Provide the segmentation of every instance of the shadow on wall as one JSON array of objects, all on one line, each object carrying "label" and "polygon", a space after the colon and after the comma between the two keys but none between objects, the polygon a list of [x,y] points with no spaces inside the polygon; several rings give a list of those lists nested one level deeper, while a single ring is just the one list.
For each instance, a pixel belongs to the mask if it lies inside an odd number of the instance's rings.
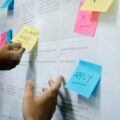
[{"label": "shadow on wall", "polygon": [[[59,119],[62,120],[60,119],[67,120],[76,120],[76,119],[78,120],[79,118],[83,119],[87,119],[85,120],[90,119],[82,113],[84,112],[82,111],[86,111],[86,113],[88,108],[91,108],[89,109],[93,111],[87,111],[90,112],[90,115],[95,111],[99,112],[100,110],[100,95],[101,97],[100,92],[100,82],[99,82],[96,87],[93,93],[92,92],[92,96],[88,99],[85,98],[79,95],[78,94],[77,100],[78,98],[77,102],[76,106],[77,105],[76,107],[74,103],[73,105],[73,99],[72,101],[71,96],[68,90],[64,88],[64,96],[60,91],[59,94],[59,99],[57,100],[59,100],[58,104],[59,102],[58,107],[57,105],[59,111],[60,111],[62,118]],[[76,108],[77,111],[74,111],[76,110],[72,108]],[[77,116],[74,114],[78,113]],[[65,86],[65,81],[64,84]],[[79,111],[78,109],[79,107]],[[81,110],[81,114],[80,112]]]},{"label": "shadow on wall", "polygon": [[[76,120],[75,116],[74,118],[75,115],[74,115],[72,102],[69,91],[63,87],[64,89],[64,96],[60,91],[58,95],[59,97],[59,102],[57,103],[59,103],[57,107],[59,108],[57,109],[61,112],[61,116],[62,118],[60,119],[67,120]],[[66,84],[64,80],[63,86]]]},{"label": "shadow on wall", "polygon": [[35,63],[37,55],[38,46],[38,42],[37,42],[34,48],[33,49],[33,50],[30,55],[29,60],[30,58],[29,63],[29,64],[27,72],[26,80],[33,80],[33,81],[36,86],[36,74]]},{"label": "shadow on wall", "polygon": [[14,12],[14,10],[8,10],[7,12],[7,16],[13,16]]},{"label": "shadow on wall", "polygon": [[93,111],[93,109],[99,111],[100,109],[100,99],[101,93],[100,95],[101,91],[100,93],[101,89],[100,91],[101,82],[99,82],[93,92],[90,98],[88,99],[83,97],[79,95],[78,96],[78,101],[81,101],[91,108],[92,108]]},{"label": "shadow on wall", "polygon": [[116,25],[117,23],[118,7],[119,5],[119,0],[114,0],[114,2],[113,3],[108,11],[109,12],[104,13],[100,13],[100,23],[108,25],[107,24],[109,25],[114,24]]}]

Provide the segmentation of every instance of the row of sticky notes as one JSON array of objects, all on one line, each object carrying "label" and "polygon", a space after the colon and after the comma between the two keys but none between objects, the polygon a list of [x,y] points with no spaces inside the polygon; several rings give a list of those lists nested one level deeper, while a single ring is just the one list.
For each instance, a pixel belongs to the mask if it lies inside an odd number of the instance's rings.
[{"label": "row of sticky notes", "polygon": [[14,8],[14,0],[5,0],[2,5],[1,8],[8,8],[8,10],[13,10]]},{"label": "row of sticky notes", "polygon": [[19,31],[21,32],[18,32],[14,38],[13,37],[12,42],[18,42],[22,44],[22,47],[29,51],[31,51],[33,49],[37,42],[39,37],[39,31],[36,29],[30,26],[26,26],[26,25]]},{"label": "row of sticky notes", "polygon": [[2,32],[4,33],[0,34],[0,47],[4,46],[11,43],[12,38],[12,34],[13,34],[11,29],[6,32]]},{"label": "row of sticky notes", "polygon": [[113,0],[87,0],[83,1],[80,1],[79,9],[78,11],[77,18],[75,23],[74,32],[78,33],[92,37],[94,37],[96,30],[96,29],[98,22],[99,16],[99,12],[107,12],[113,2]]},{"label": "row of sticky notes", "polygon": [[65,88],[66,88],[75,92],[84,97],[89,98],[92,94],[99,82],[101,78],[102,67],[99,65],[95,64],[85,61],[81,60],[76,69],[71,77],[69,81],[66,85]]}]

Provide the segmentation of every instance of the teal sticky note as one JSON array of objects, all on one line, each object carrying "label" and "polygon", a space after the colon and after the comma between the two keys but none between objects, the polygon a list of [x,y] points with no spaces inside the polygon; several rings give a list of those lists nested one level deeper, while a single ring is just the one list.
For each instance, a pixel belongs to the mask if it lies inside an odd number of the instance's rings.
[{"label": "teal sticky note", "polygon": [[11,29],[7,31],[7,44],[11,44],[13,42],[11,42],[13,35],[12,29]]},{"label": "teal sticky note", "polygon": [[9,10],[13,10],[14,8],[14,0],[7,0],[2,4],[1,8],[8,8]]},{"label": "teal sticky note", "polygon": [[13,9],[14,11],[14,0],[12,0],[11,4],[9,5],[8,10],[12,11]]},{"label": "teal sticky note", "polygon": [[80,95],[84,97],[89,98],[97,85],[99,82],[101,77],[102,67],[103,66],[98,65],[85,61],[81,60],[75,71],[69,81],[65,86],[65,88],[66,88],[75,92]]}]

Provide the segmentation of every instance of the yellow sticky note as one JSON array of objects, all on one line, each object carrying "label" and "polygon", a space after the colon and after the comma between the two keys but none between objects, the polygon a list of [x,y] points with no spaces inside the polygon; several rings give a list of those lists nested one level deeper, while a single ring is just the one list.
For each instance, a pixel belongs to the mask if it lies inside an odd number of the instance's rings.
[{"label": "yellow sticky note", "polygon": [[101,12],[107,12],[114,0],[86,0],[82,7],[81,6],[80,10],[92,11]]},{"label": "yellow sticky note", "polygon": [[39,36],[39,31],[36,29],[32,27],[28,26],[24,26],[21,30],[12,40],[14,42],[18,42],[22,44],[22,47],[29,51],[31,51],[35,45],[38,40]]}]

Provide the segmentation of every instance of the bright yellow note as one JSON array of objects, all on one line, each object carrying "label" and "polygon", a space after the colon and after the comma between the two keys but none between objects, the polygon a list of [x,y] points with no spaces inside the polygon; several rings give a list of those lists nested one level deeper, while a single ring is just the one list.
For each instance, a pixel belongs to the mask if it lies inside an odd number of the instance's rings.
[{"label": "bright yellow note", "polygon": [[85,0],[84,4],[83,5],[80,9],[81,10],[93,11],[102,12],[107,12],[114,0]]},{"label": "bright yellow note", "polygon": [[14,42],[18,42],[22,44],[22,47],[29,51],[31,51],[37,42],[39,37],[39,31],[36,29],[32,27],[28,26],[24,26],[21,30],[12,40]]}]

